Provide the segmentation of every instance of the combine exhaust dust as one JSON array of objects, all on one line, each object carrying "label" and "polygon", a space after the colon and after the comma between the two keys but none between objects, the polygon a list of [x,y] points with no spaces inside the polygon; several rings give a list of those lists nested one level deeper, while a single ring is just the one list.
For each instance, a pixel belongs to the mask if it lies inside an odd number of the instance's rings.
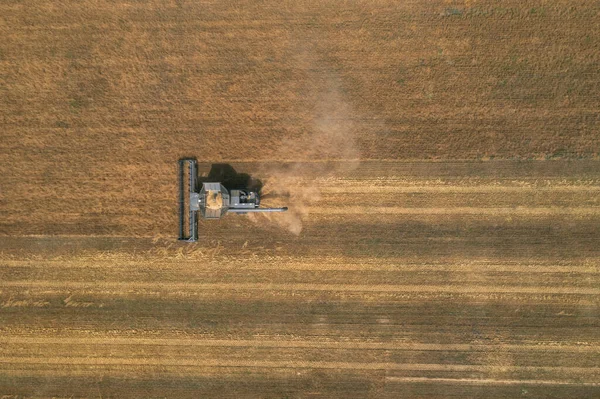
[{"label": "combine exhaust dust", "polygon": [[330,75],[326,90],[320,89],[316,95],[314,114],[311,124],[311,133],[299,137],[284,140],[278,152],[279,159],[290,162],[283,169],[264,165],[259,174],[264,178],[263,197],[270,206],[279,206],[284,203],[289,205],[289,210],[285,215],[254,214],[248,216],[257,223],[274,223],[298,236],[303,228],[303,221],[309,217],[309,209],[321,200],[321,192],[313,182],[317,176],[321,177],[351,171],[359,166],[359,153],[356,142],[357,129],[355,120],[359,119],[348,103],[343,100],[340,79]]}]

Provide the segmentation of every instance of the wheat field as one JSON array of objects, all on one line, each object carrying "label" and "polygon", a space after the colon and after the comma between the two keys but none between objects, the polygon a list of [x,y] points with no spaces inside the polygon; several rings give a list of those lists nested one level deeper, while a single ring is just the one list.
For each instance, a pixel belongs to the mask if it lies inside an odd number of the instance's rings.
[{"label": "wheat field", "polygon": [[[0,2],[0,394],[4,398],[310,398],[325,397],[360,398],[594,398],[600,396],[600,123],[599,56],[600,8],[596,1],[239,1],[9,1]],[[215,163],[224,163],[263,182],[264,206],[290,206],[284,215],[230,215],[217,222],[201,221],[198,244],[177,242],[177,159],[197,157],[204,173]]]}]

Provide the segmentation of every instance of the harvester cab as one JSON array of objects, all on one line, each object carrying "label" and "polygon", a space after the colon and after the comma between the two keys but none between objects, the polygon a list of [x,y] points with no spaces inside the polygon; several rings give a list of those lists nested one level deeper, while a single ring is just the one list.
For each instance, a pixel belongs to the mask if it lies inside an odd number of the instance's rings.
[{"label": "harvester cab", "polygon": [[219,219],[228,213],[244,214],[254,212],[285,212],[288,207],[278,208],[260,208],[260,198],[259,191],[246,188],[227,189],[222,182],[202,182],[200,188],[198,182],[198,174],[197,160],[192,158],[179,159],[179,186],[180,190],[179,207],[179,240],[194,242],[198,241],[198,214],[204,219]]}]

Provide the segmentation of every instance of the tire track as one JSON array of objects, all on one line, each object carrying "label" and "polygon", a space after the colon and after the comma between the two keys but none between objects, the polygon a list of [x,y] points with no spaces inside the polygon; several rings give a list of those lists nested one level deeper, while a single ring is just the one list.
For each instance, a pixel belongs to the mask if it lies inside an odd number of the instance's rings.
[{"label": "tire track", "polygon": [[447,378],[412,377],[385,377],[386,382],[417,383],[448,383],[464,385],[464,384],[471,385],[550,385],[584,386],[600,386],[600,383],[594,382],[585,382],[553,380],[532,380],[522,379],[518,380],[502,379],[489,379]]},{"label": "tire track", "polygon": [[422,185],[422,181],[414,180],[401,181],[393,180],[379,180],[371,181],[367,180],[358,182],[341,180],[318,182],[319,191],[324,194],[346,194],[350,192],[364,194],[393,194],[432,193],[436,194],[447,193],[465,193],[469,194],[486,193],[496,194],[509,193],[528,195],[539,193],[549,194],[554,193],[564,193],[568,194],[581,193],[596,195],[600,190],[600,182],[593,181],[588,184],[576,184],[570,185],[561,181],[555,182],[549,182],[543,185],[520,185],[510,186],[503,182],[498,181],[496,185],[482,184],[475,182],[467,182],[461,184],[457,182],[448,182],[444,184],[439,182],[433,182],[429,185]]},{"label": "tire track", "polygon": [[243,361],[237,360],[201,360],[180,358],[180,359],[151,358],[147,357],[139,359],[131,358],[115,358],[101,357],[95,358],[83,357],[57,356],[45,357],[6,357],[0,358],[0,364],[23,365],[65,365],[69,366],[86,365],[96,366],[101,365],[138,366],[216,367],[255,368],[299,369],[303,368],[312,369],[346,369],[363,370],[447,371],[469,372],[485,371],[492,372],[497,370],[514,372],[521,371],[563,373],[567,375],[571,374],[588,375],[592,377],[600,375],[600,368],[576,367],[557,367],[547,366],[541,367],[519,366],[468,365],[446,364],[421,364],[349,362],[305,361],[272,361],[250,360]]},{"label": "tire track", "polygon": [[363,285],[341,284],[280,284],[258,283],[178,283],[156,282],[108,282],[38,281],[26,280],[22,281],[6,281],[0,282],[0,288],[34,288],[60,290],[85,290],[89,292],[100,292],[104,290],[109,290],[125,292],[130,292],[138,290],[156,290],[179,291],[183,290],[196,291],[202,290],[225,291],[293,291],[344,292],[382,292],[395,293],[412,292],[479,293],[562,294],[572,294],[596,296],[600,295],[600,288],[560,287],[534,287],[514,286],[510,287],[486,286],[471,286],[393,285]]},{"label": "tire track", "polygon": [[531,345],[490,345],[468,344],[430,344],[403,342],[368,342],[360,341],[344,342],[340,341],[336,342],[296,340],[244,340],[202,339],[160,338],[106,337],[101,338],[89,337],[80,338],[72,337],[29,337],[25,336],[11,337],[0,337],[0,343],[19,345],[124,345],[201,347],[266,348],[352,349],[357,350],[369,349],[384,350],[437,351],[470,351],[485,352],[497,350],[508,351],[557,352],[600,353],[600,347],[591,345],[549,345],[545,344]]},{"label": "tire track", "polygon": [[[150,254],[137,256],[138,261],[131,261],[127,255],[106,254],[104,259],[91,255],[82,257],[78,260],[16,260],[12,259],[0,260],[4,268],[29,268],[37,273],[49,269],[65,269],[66,273],[73,269],[100,269],[107,270],[116,269],[124,274],[128,271],[141,269],[154,269],[175,272],[192,271],[196,273],[214,270],[222,273],[232,271],[286,271],[290,270],[309,271],[386,271],[391,272],[406,271],[453,272],[485,273],[496,272],[531,274],[543,274],[550,273],[569,274],[574,273],[583,274],[600,275],[600,259],[590,259],[584,263],[563,262],[563,265],[556,265],[551,262],[523,263],[516,260],[506,259],[506,264],[481,260],[457,263],[452,259],[438,263],[417,262],[401,258],[387,258],[385,262],[368,258],[361,259],[358,263],[356,258],[330,257],[307,257],[301,262],[297,257],[281,256],[265,256],[258,260],[249,260],[247,256],[221,255],[202,263],[203,269],[199,271],[197,259],[204,259],[192,251],[175,262]],[[93,264],[88,263],[93,259]]]},{"label": "tire track", "polygon": [[447,208],[433,207],[421,208],[393,206],[386,207],[336,206],[316,206],[307,208],[310,214],[339,215],[351,214],[356,215],[449,215],[463,215],[524,216],[545,216],[545,217],[566,215],[573,216],[596,216],[600,215],[600,207],[516,207],[512,208],[474,207],[459,207]]}]

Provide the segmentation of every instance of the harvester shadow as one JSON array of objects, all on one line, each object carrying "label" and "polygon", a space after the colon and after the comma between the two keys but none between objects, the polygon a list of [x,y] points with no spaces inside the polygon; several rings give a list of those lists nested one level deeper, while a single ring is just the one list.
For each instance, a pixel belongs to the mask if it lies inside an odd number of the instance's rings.
[{"label": "harvester shadow", "polygon": [[212,164],[208,175],[204,176],[202,175],[198,176],[198,188],[201,187],[203,182],[220,182],[227,190],[249,190],[257,192],[259,196],[264,183],[260,180],[253,177],[246,173],[239,173],[229,164]]}]

